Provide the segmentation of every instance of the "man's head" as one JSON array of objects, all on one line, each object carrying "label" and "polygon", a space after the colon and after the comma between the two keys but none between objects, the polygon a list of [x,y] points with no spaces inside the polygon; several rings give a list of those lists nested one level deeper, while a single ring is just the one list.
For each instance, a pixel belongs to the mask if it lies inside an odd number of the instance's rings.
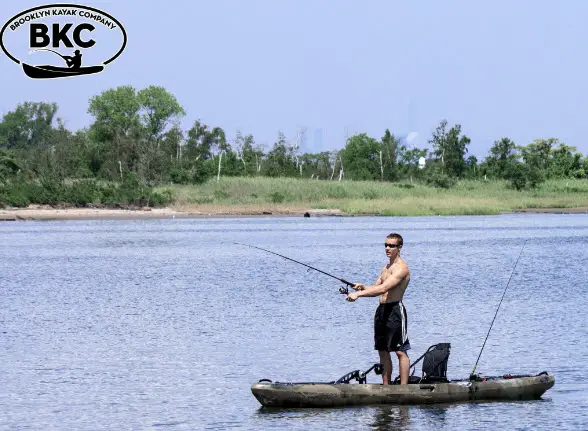
[{"label": "man's head", "polygon": [[399,254],[403,244],[403,239],[401,235],[396,233],[391,233],[386,237],[385,246],[386,255],[391,258],[395,257]]}]

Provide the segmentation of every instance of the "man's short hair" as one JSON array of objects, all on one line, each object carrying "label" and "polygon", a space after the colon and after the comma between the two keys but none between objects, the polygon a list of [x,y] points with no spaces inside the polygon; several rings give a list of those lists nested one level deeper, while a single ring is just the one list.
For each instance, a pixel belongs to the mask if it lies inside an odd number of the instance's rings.
[{"label": "man's short hair", "polygon": [[386,237],[389,239],[396,239],[399,246],[402,246],[403,244],[403,239],[401,235],[397,233],[391,233]]}]

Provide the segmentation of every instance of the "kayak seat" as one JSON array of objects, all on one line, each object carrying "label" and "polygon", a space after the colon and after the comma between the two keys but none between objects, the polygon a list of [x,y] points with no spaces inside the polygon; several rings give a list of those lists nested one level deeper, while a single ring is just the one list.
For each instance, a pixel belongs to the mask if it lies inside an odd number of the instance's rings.
[{"label": "kayak seat", "polygon": [[[429,383],[446,383],[449,381],[446,376],[447,370],[447,366],[451,347],[450,343],[439,343],[429,347],[426,352],[411,364],[412,371],[409,376],[408,384]],[[415,376],[416,365],[422,360],[423,363],[420,377],[419,375]],[[400,376],[397,377],[392,384],[400,384]]]}]

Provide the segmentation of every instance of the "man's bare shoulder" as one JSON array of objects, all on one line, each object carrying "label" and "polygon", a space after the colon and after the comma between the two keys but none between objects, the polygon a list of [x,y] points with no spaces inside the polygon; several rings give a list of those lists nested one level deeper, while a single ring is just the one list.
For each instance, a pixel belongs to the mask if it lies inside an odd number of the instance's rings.
[{"label": "man's bare shoulder", "polygon": [[401,275],[405,277],[410,275],[410,271],[408,266],[404,260],[400,259],[392,266],[391,271],[392,271]]}]

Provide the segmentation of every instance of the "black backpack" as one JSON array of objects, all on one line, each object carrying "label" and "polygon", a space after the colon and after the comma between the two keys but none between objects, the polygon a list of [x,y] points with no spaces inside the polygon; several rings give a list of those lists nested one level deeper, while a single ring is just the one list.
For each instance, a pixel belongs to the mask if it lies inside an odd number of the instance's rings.
[{"label": "black backpack", "polygon": [[[425,383],[444,383],[449,381],[446,377],[448,360],[450,352],[451,343],[439,343],[429,347],[425,353],[410,365],[413,370],[409,377],[408,384]],[[423,359],[422,372],[422,377],[414,376],[416,365]],[[395,379],[394,384],[400,384],[400,375]]]}]

